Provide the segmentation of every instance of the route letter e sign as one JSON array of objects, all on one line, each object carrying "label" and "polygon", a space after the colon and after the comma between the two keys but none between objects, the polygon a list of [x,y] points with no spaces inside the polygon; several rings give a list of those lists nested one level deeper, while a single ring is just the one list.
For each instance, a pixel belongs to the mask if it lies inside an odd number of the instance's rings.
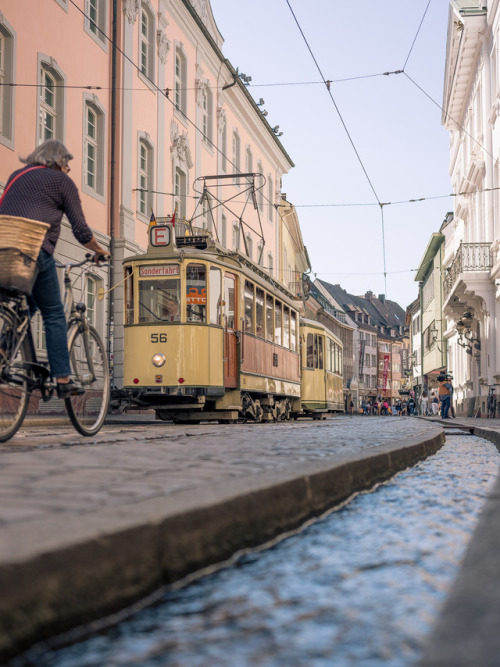
[{"label": "route letter e sign", "polygon": [[170,226],[154,226],[150,228],[150,242],[151,246],[156,247],[166,246],[170,245],[171,235],[171,230]]}]

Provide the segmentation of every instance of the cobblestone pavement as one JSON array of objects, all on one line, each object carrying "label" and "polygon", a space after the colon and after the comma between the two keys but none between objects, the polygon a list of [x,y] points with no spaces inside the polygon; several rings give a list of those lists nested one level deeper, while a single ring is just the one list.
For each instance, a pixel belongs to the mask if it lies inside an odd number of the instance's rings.
[{"label": "cobblestone pavement", "polygon": [[443,442],[442,427],[422,419],[342,416],[318,422],[305,420],[280,424],[178,425],[152,421],[136,421],[126,416],[107,425],[91,439],[78,435],[71,426],[24,427],[13,439],[0,447],[0,658],[41,635],[50,635],[123,607],[161,585],[230,556],[240,549],[262,543],[318,514],[357,491],[369,487],[435,451]]},{"label": "cobblestone pavement", "polygon": [[0,559],[17,554],[18,548],[9,533],[15,529],[16,534],[29,536],[30,526],[39,526],[45,519],[60,519],[61,531],[67,518],[101,512],[106,508],[121,508],[150,498],[168,498],[182,491],[199,489],[204,486],[281,471],[315,461],[327,466],[332,458],[345,457],[380,446],[403,442],[409,437],[422,438],[429,434],[429,425],[423,420],[381,417],[341,417],[320,422],[305,421],[264,425],[177,425],[160,423],[106,426],[94,437],[86,438],[77,434],[72,427],[24,428],[14,439],[0,446]]}]

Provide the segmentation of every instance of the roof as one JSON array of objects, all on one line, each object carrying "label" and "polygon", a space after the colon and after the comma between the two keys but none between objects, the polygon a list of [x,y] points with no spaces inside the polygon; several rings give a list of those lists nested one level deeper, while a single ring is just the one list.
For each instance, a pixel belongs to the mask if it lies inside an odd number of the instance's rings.
[{"label": "roof", "polygon": [[349,313],[353,312],[369,315],[373,321],[373,325],[356,321],[359,326],[364,329],[378,329],[378,327],[397,328],[405,326],[406,314],[402,307],[394,301],[386,299],[384,295],[377,297],[372,293],[368,292],[363,296],[358,296],[347,293],[340,285],[332,285],[323,281],[318,280],[333,298]]}]

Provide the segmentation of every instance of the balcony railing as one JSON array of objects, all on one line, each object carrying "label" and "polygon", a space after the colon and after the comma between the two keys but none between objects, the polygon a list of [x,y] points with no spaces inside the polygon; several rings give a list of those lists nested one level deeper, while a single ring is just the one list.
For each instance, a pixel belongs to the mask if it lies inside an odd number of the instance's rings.
[{"label": "balcony railing", "polygon": [[444,299],[446,299],[452,290],[460,275],[465,272],[472,272],[489,271],[493,266],[491,247],[491,243],[461,243],[450,267],[446,270],[443,283],[443,291]]}]

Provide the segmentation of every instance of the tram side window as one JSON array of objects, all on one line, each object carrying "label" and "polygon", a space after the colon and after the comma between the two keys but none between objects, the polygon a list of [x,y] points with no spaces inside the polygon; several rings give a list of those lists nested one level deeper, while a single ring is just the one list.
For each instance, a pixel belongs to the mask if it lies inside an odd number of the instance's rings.
[{"label": "tram side window", "polygon": [[293,351],[297,351],[297,320],[295,311],[291,311],[290,331],[291,341],[290,349]]},{"label": "tram side window", "polygon": [[209,309],[210,307],[209,317],[210,324],[221,325],[221,304],[222,300],[221,287],[221,270],[211,266],[209,276]]},{"label": "tram side window", "polygon": [[273,312],[274,310],[273,297],[269,295],[266,295],[266,339],[270,341],[274,341],[274,325]]},{"label": "tram side window", "polygon": [[256,288],[255,309],[256,328],[256,332],[257,336],[264,337],[264,292],[261,288]]},{"label": "tram side window", "polygon": [[234,330],[235,328],[235,276],[227,273],[224,277],[224,296],[225,312],[226,322],[225,326],[229,329]]},{"label": "tram side window", "polygon": [[334,347],[334,343],[331,339],[327,338],[326,341],[327,346],[326,355],[326,370],[330,372],[333,370],[333,361]]},{"label": "tram side window", "polygon": [[343,349],[339,347],[339,369],[338,371],[340,375],[343,375]]},{"label": "tram side window", "polygon": [[169,279],[161,280],[157,279],[155,280],[143,280],[139,281],[139,322],[144,323],[169,322],[180,322],[180,279]]},{"label": "tram side window", "polygon": [[290,311],[288,307],[284,305],[283,310],[283,345],[286,349],[290,347]]},{"label": "tram side window", "polygon": [[324,357],[323,353],[324,347],[324,338],[325,337],[317,335],[318,355],[318,366],[319,370],[324,368]]},{"label": "tram side window", "polygon": [[308,333],[307,336],[307,342],[306,351],[307,357],[306,364],[307,368],[315,368],[316,365],[315,360],[315,355],[314,334]]},{"label": "tram side window", "polygon": [[206,266],[199,264],[188,264],[186,270],[186,321],[191,322],[206,322],[206,306],[207,302],[206,287]]},{"label": "tram side window", "polygon": [[251,282],[246,280],[244,290],[244,331],[248,333],[254,333],[254,286]]},{"label": "tram side window", "polygon": [[126,267],[125,272],[125,324],[134,324],[134,284],[132,275],[132,267]]},{"label": "tram side window", "polygon": [[276,300],[275,303],[275,310],[274,308],[275,316],[275,338],[274,342],[277,344],[282,345],[282,305],[280,301]]}]

